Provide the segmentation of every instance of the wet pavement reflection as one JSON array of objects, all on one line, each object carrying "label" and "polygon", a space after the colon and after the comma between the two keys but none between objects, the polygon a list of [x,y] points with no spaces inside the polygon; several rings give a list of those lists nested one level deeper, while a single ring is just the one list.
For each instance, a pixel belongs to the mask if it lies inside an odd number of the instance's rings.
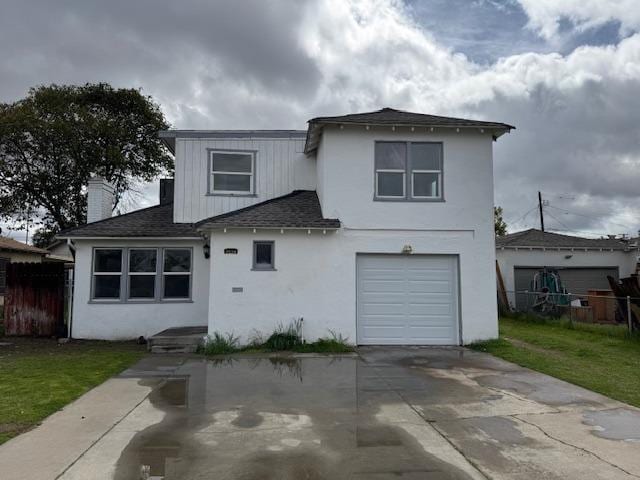
[{"label": "wet pavement reflection", "polygon": [[153,387],[149,400],[154,407],[164,412],[163,420],[138,432],[123,450],[116,467],[115,479],[195,479],[199,478],[260,479],[398,478],[409,479],[456,479],[471,478],[466,472],[428,452],[421,442],[420,428],[431,428],[395,393],[390,391],[385,378],[376,371],[379,367],[353,356],[303,358],[281,357],[259,358],[227,358],[219,360],[186,359],[166,376],[168,369],[159,358],[161,377],[152,363],[145,367],[148,375],[140,381]]}]

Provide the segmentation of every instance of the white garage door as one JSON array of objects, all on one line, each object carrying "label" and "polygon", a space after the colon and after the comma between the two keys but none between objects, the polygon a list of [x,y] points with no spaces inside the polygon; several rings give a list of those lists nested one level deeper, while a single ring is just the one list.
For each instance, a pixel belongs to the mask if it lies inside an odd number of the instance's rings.
[{"label": "white garage door", "polygon": [[440,255],[362,255],[357,256],[357,326],[358,344],[365,345],[403,344],[412,345],[458,345],[458,323],[457,257]]}]

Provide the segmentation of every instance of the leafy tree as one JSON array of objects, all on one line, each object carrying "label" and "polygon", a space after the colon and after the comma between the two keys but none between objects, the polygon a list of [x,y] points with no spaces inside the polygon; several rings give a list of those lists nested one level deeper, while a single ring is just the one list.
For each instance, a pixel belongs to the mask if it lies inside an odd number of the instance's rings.
[{"label": "leafy tree", "polygon": [[506,235],[507,231],[507,225],[503,219],[503,211],[502,207],[494,207],[494,220],[495,236],[502,236]]},{"label": "leafy tree", "polygon": [[100,83],[81,86],[54,85],[32,88],[25,98],[10,104],[0,104],[0,219],[13,221],[20,228],[35,217],[40,228],[37,239],[44,241],[58,231],[84,223],[86,219],[86,185],[91,176],[101,176],[113,184],[116,191],[116,205],[123,195],[135,182],[152,180],[160,174],[173,169],[173,159],[156,134],[168,125],[158,105],[135,89],[115,89],[108,84]]}]

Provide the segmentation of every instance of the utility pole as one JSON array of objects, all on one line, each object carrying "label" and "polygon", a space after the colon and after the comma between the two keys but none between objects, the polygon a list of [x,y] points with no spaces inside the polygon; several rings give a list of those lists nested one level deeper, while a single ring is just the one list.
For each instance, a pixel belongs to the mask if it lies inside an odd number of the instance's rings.
[{"label": "utility pole", "polygon": [[542,232],[545,232],[544,222],[543,205],[542,198],[540,190],[538,193],[539,207],[540,223]]}]

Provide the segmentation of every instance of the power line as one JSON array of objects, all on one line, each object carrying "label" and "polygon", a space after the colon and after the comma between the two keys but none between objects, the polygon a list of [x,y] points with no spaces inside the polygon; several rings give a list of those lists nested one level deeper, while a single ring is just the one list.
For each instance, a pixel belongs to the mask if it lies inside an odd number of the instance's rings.
[{"label": "power line", "polygon": [[547,211],[547,215],[554,219],[555,220],[561,225],[567,229],[570,230],[570,227],[565,224],[552,214],[551,213]]},{"label": "power line", "polygon": [[[561,208],[550,205],[546,205],[549,207],[563,212],[563,213],[582,217],[594,220],[600,221],[603,219],[593,216],[591,216],[574,212]],[[609,223],[614,224],[629,230],[632,230],[633,228],[627,225],[609,221]]]},{"label": "power line", "polygon": [[512,223],[511,224],[520,222],[520,221],[524,220],[524,218],[536,209],[538,208],[538,205],[534,205],[531,209],[527,210],[521,217],[514,221],[508,221],[508,223]]}]

